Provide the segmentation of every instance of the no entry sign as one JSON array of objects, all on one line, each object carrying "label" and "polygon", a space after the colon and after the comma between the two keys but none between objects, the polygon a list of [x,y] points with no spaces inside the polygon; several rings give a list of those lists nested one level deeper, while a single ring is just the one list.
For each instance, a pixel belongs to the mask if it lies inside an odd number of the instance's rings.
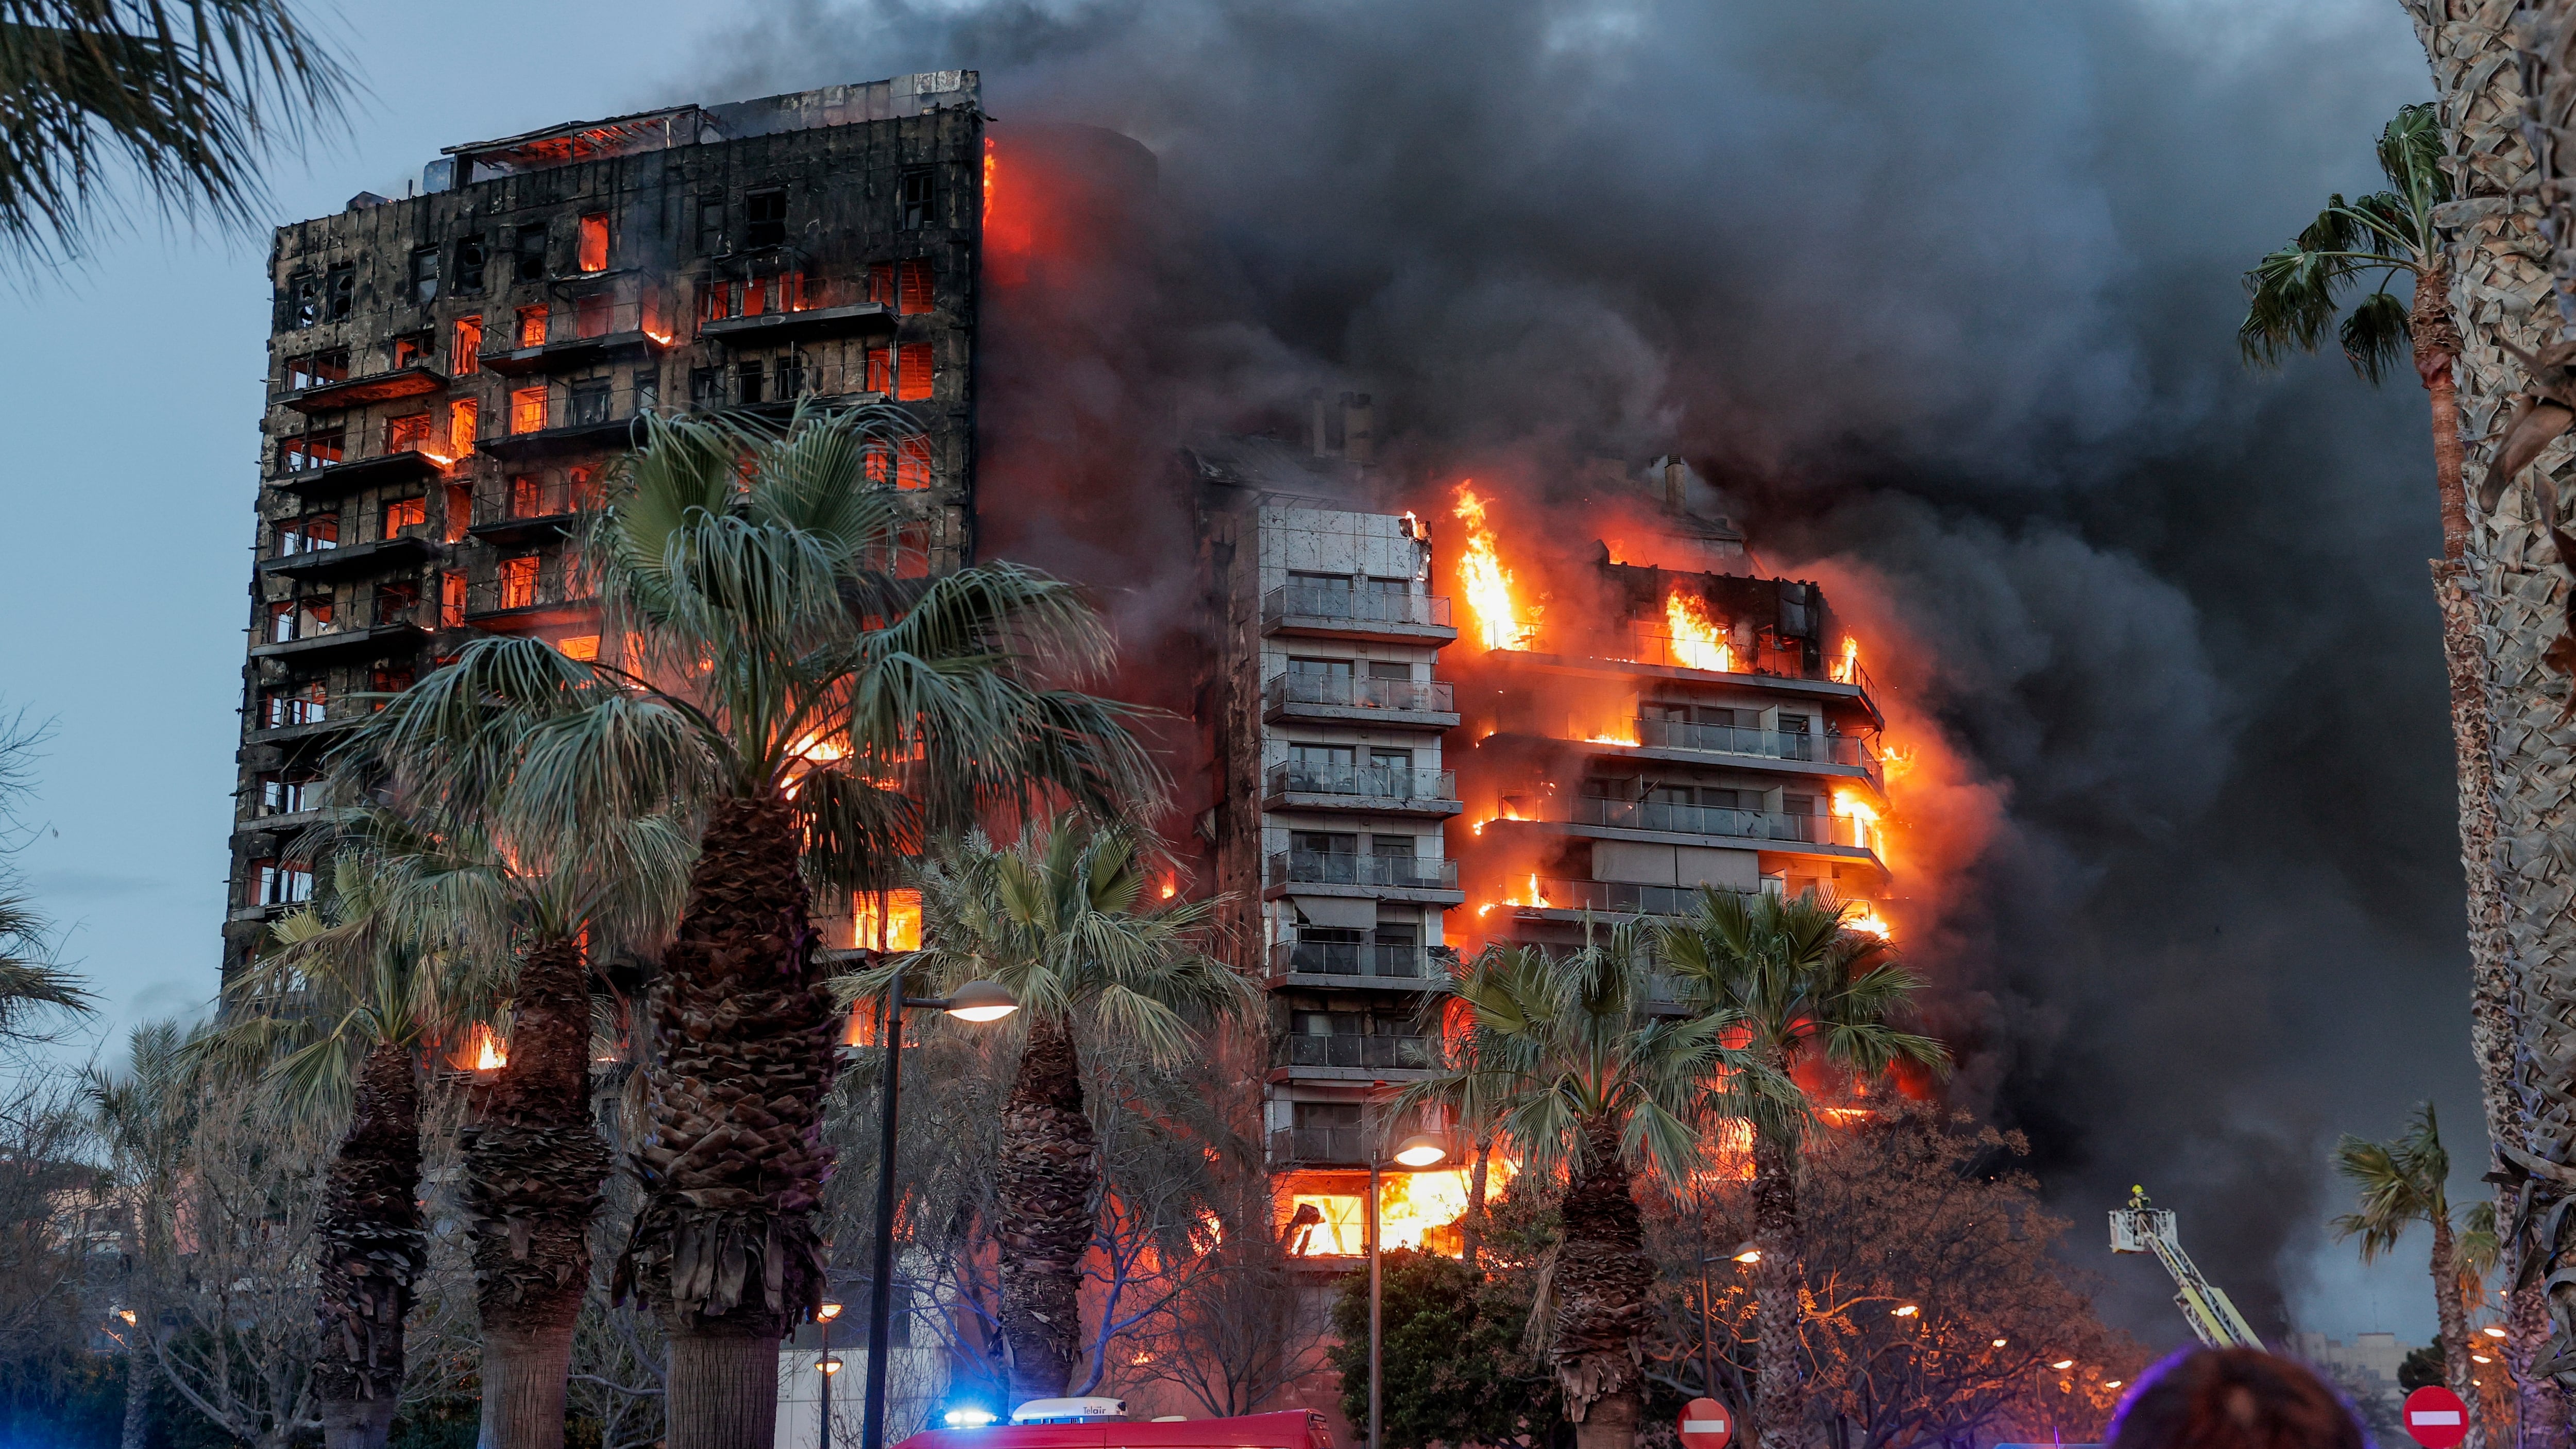
[{"label": "no entry sign", "polygon": [[1732,1413],[1719,1401],[1704,1397],[1694,1399],[1685,1406],[1679,1417],[1679,1436],[1684,1449],[1725,1449],[1736,1431]]},{"label": "no entry sign", "polygon": [[2466,1438],[2468,1423],[2467,1408],[2461,1398],[2448,1388],[2436,1385],[2415,1389],[2403,1403],[2404,1425],[2410,1436],[2425,1449],[2453,1449]]}]

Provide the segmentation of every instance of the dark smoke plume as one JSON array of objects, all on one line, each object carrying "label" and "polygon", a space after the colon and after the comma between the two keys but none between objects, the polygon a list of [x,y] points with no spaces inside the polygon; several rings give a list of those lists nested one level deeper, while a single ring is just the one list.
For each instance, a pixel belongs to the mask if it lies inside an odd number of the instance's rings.
[{"label": "dark smoke plume", "polygon": [[2237,273],[2324,201],[2376,185],[2367,144],[2395,107],[2426,92],[2422,56],[2393,4],[2135,0],[2112,4],[1469,0],[781,6],[695,87],[740,96],[931,67],[979,67],[999,139],[1058,122],[1114,128],[1151,148],[1158,176],[1113,223],[1115,263],[1063,281],[1040,316],[994,307],[986,347],[986,546],[1114,588],[1129,640],[1196,628],[1171,451],[1190,432],[1294,415],[1309,388],[1373,392],[1390,473],[1429,484],[1501,459],[1523,479],[1679,450],[1780,571],[1827,580],[1840,609],[1914,643],[1871,669],[1943,726],[2009,809],[1939,944],[1943,1019],[1968,1054],[1958,1093],[2029,1133],[2085,1263],[2110,1274],[2117,1316],[2158,1341],[2181,1331],[2152,1268],[2098,1255],[2099,1214],[2138,1180],[2185,1213],[2186,1243],[2263,1328],[2284,1323],[2332,1196],[2322,1150],[2333,1130],[2389,1131],[2409,1101],[2438,1093],[2458,1135],[2473,1122],[2446,729],[2425,561],[2438,550],[2422,401],[2412,387],[2370,392],[2329,358],[2262,381],[2236,363]]}]

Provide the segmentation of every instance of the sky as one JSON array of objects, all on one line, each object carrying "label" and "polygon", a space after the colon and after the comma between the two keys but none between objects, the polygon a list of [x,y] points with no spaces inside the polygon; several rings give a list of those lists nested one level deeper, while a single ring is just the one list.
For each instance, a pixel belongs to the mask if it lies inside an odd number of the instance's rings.
[{"label": "sky", "polygon": [[[2459,1144],[2474,1130],[2442,685],[2423,560],[2436,550],[2420,393],[2369,390],[2332,359],[2251,377],[2234,360],[2237,274],[2333,192],[2375,185],[2367,144],[2394,106],[2426,95],[2422,57],[2396,6],[2359,0],[1737,7],[1630,2],[807,4],[353,7],[338,23],[370,94],[339,134],[274,174],[274,221],[329,213],[360,189],[396,195],[441,146],[596,115],[957,66],[980,68],[996,125],[1063,119],[1117,127],[1156,150],[1162,178],[1150,293],[1100,358],[1111,413],[1216,422],[1317,386],[1373,389],[1393,466],[1435,477],[1473,457],[1552,462],[1683,450],[1773,556],[1866,590],[1884,623],[1920,646],[1896,675],[2007,805],[1941,969],[1977,1106],[2023,1131],[2114,1317],[2161,1342],[2180,1332],[2152,1266],[2091,1251],[2106,1207],[2137,1178],[2183,1212],[2184,1243],[2263,1323],[2427,1337],[2432,1316],[2413,1248],[2368,1271],[2320,1231],[2338,1196],[2321,1164],[2335,1132],[2389,1135],[2414,1100],[2437,1100]],[[10,335],[0,383],[18,424],[0,583],[0,701],[51,721],[24,865],[104,999],[103,1050],[133,1021],[204,1010],[215,983],[267,315],[263,236],[213,237],[142,226],[0,293]]]}]

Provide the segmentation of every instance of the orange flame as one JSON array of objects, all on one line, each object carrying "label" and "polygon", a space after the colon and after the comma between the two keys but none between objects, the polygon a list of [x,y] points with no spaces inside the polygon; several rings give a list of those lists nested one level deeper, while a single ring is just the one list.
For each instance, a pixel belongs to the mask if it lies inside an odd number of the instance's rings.
[{"label": "orange flame", "polygon": [[1889,940],[1892,934],[1889,924],[1878,914],[1874,903],[1866,901],[1854,901],[1846,903],[1857,908],[1842,921],[1845,929]]},{"label": "orange flame", "polygon": [[1460,581],[1470,609],[1474,614],[1483,649],[1530,649],[1535,633],[1535,608],[1530,622],[1523,623],[1513,595],[1513,573],[1502,564],[1486,520],[1485,503],[1471,488],[1472,479],[1462,481],[1456,491],[1455,515],[1466,527],[1467,543],[1458,565]]},{"label": "orange flame", "polygon": [[488,1025],[477,1024],[472,1030],[469,1040],[470,1052],[460,1054],[459,1065],[470,1065],[471,1070],[484,1071],[497,1070],[507,1065],[507,1041],[496,1035]]},{"label": "orange flame", "polygon": [[1832,810],[1835,815],[1854,821],[1857,844],[1864,848],[1877,849],[1881,841],[1881,833],[1878,827],[1879,815],[1874,807],[1850,792],[1837,792],[1832,799]]},{"label": "orange flame", "polygon": [[1839,662],[1830,672],[1830,677],[1838,683],[1854,683],[1858,663],[1856,638],[1847,635],[1844,641],[1843,653]]},{"label": "orange flame", "polygon": [[1665,615],[1674,662],[1682,667],[1717,672],[1733,672],[1732,652],[1725,629],[1711,617],[1704,599],[1674,587],[1665,600]]}]

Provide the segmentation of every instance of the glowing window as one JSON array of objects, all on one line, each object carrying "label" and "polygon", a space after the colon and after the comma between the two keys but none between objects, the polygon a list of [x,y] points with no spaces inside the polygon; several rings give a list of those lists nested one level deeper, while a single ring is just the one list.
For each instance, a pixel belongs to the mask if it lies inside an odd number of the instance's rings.
[{"label": "glowing window", "polygon": [[898,311],[905,316],[930,312],[933,308],[932,270],[928,259],[910,259],[901,263],[899,268]]},{"label": "glowing window", "polygon": [[911,437],[900,440],[898,445],[895,482],[898,489],[913,490],[930,488],[932,479],[930,450],[927,438]]},{"label": "glowing window", "polygon": [[499,607],[504,610],[530,607],[535,604],[539,561],[534,555],[503,560],[499,567],[500,601]]},{"label": "glowing window", "polygon": [[542,346],[545,342],[548,308],[542,304],[518,308],[516,312],[516,346],[523,349]]},{"label": "glowing window", "polygon": [[385,507],[383,536],[390,538],[403,528],[425,525],[427,521],[426,500],[425,496],[391,501]]},{"label": "glowing window", "polygon": [[896,398],[904,401],[929,400],[933,393],[932,345],[925,343],[901,343],[898,358]]},{"label": "glowing window", "polygon": [[539,386],[515,390],[510,394],[510,430],[514,435],[542,430],[547,423],[547,388]]},{"label": "glowing window", "polygon": [[440,628],[461,628],[465,621],[467,594],[467,580],[464,573],[451,571],[441,574],[440,613]]},{"label": "glowing window", "polygon": [[603,293],[577,298],[574,304],[575,336],[582,339],[591,339],[607,336],[611,325],[612,297]]},{"label": "glowing window", "polygon": [[866,391],[881,394],[892,392],[893,387],[893,354],[889,349],[875,348],[866,351]]},{"label": "glowing window", "polygon": [[918,890],[894,890],[885,893],[881,903],[875,895],[860,895],[854,901],[852,946],[887,951],[918,951],[921,941],[921,898]]},{"label": "glowing window", "polygon": [[582,661],[596,661],[599,652],[600,638],[596,635],[567,637],[556,644],[560,652],[569,658]]},{"label": "glowing window", "polygon": [[449,373],[458,376],[471,374],[479,371],[479,351],[482,344],[482,320],[480,315],[458,318],[452,325]]},{"label": "glowing window", "polygon": [[388,420],[387,453],[422,450],[428,443],[431,418],[427,412],[404,416]]},{"label": "glowing window", "polygon": [[578,269],[583,272],[599,272],[607,269],[609,248],[609,219],[605,212],[585,214],[579,220]]},{"label": "glowing window", "polygon": [[450,441],[452,449],[459,454],[471,451],[478,435],[479,425],[479,400],[467,398],[454,400],[450,406]]},{"label": "glowing window", "polygon": [[473,511],[472,489],[467,485],[451,484],[445,490],[444,520],[445,524],[444,541],[452,543],[463,541],[472,525]]}]

